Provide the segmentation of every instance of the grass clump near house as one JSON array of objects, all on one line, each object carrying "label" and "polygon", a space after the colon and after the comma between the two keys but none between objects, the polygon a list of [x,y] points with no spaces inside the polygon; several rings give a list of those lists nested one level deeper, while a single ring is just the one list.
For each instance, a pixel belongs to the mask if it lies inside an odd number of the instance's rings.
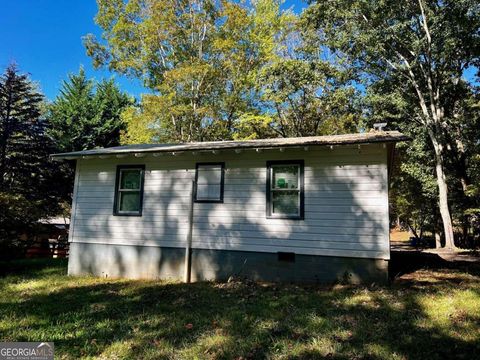
[{"label": "grass clump near house", "polygon": [[328,287],[243,283],[201,283],[189,284],[155,281],[135,281],[66,276],[66,262],[61,260],[32,260],[0,265],[0,341],[55,341],[56,358],[226,359],[307,359],[323,358],[346,359],[407,359],[480,358],[480,272],[477,266],[461,269],[418,270],[402,276],[389,287],[364,287],[338,286]]}]

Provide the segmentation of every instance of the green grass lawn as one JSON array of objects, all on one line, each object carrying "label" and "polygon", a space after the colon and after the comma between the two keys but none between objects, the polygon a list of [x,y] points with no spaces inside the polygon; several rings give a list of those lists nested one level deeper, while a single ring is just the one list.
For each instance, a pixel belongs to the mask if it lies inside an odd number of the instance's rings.
[{"label": "green grass lawn", "polygon": [[441,359],[454,357],[470,359],[480,358],[480,272],[474,266],[470,271],[453,269],[420,270],[403,276],[387,287],[305,287],[289,285],[230,283],[198,283],[189,285],[171,282],[114,280],[89,277],[67,277],[65,260],[34,261],[30,260],[0,266],[0,316],[0,341],[55,341],[56,358],[96,358],[249,359],[313,359],[317,358],[350,359]]}]

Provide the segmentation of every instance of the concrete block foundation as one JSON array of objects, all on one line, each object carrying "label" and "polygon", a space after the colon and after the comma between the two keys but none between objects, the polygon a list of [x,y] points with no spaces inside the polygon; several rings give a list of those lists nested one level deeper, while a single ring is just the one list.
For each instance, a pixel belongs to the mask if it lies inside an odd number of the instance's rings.
[{"label": "concrete block foundation", "polygon": [[[290,253],[274,253],[197,249],[192,249],[192,281],[217,280],[226,280],[231,276],[244,277],[260,281],[307,283],[331,283],[338,282],[361,283],[386,283],[388,279],[388,261],[379,259],[353,258],[296,254]],[[181,248],[85,243],[75,242],[70,244],[70,250],[68,272],[71,275],[91,274],[103,277],[142,279],[173,279],[182,281],[184,276],[185,249]]]}]

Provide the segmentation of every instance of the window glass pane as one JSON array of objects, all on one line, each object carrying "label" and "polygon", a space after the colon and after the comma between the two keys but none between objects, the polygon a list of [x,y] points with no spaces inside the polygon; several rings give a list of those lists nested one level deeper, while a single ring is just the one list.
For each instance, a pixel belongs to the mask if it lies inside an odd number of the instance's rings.
[{"label": "window glass pane", "polygon": [[272,191],[272,214],[279,215],[299,215],[299,191]]},{"label": "window glass pane", "polygon": [[141,171],[137,169],[134,169],[130,170],[121,170],[121,176],[120,189],[140,189],[141,177]]},{"label": "window glass pane", "polygon": [[119,195],[119,211],[124,212],[139,212],[140,210],[140,192],[132,192],[128,191],[130,192],[120,192]]},{"label": "window glass pane", "polygon": [[272,189],[298,189],[299,177],[299,169],[298,165],[283,165],[279,166],[272,166]]},{"label": "window glass pane", "polygon": [[205,164],[197,164],[197,175],[196,196],[196,200],[210,201],[221,201],[222,197],[221,190],[222,192],[222,171],[223,169],[221,164],[213,164],[209,165]]},{"label": "window glass pane", "polygon": [[198,184],[220,184],[221,182],[221,166],[219,165],[202,165],[198,167]]},{"label": "window glass pane", "polygon": [[198,184],[197,187],[197,199],[202,200],[220,200],[221,196],[220,191],[221,193],[221,188],[220,184]]}]

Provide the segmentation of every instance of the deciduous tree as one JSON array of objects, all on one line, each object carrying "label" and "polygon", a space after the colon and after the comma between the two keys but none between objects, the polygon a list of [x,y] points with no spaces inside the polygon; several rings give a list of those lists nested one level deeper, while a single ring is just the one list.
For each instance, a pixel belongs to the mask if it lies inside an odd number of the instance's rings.
[{"label": "deciduous tree", "polygon": [[480,22],[480,8],[477,0],[451,0],[443,1],[425,0],[405,1],[383,0],[362,0],[358,1],[342,0],[314,1],[303,16],[304,24],[311,27],[318,32],[324,44],[336,53],[343,61],[363,74],[366,84],[378,81],[389,81],[391,86],[401,90],[399,94],[409,101],[415,101],[414,111],[409,120],[423,127],[428,134],[433,150],[439,198],[439,206],[444,228],[447,248],[455,248],[448,194],[448,187],[446,171],[446,153],[448,145],[448,133],[452,131],[452,121],[457,115],[458,107],[450,101],[453,93],[459,91],[460,81],[466,69],[473,65],[478,65],[480,54],[480,40],[478,33]]},{"label": "deciduous tree", "polygon": [[276,39],[288,18],[287,14],[280,11],[280,3],[276,0],[255,0],[248,6],[242,2],[205,0],[146,0],[114,1],[98,0],[99,10],[95,20],[103,32],[103,42],[90,35],[85,37],[87,52],[98,66],[106,66],[118,72],[143,79],[145,84],[155,93],[144,97],[141,110],[133,117],[129,111],[131,126],[137,121],[144,126],[147,122],[141,119],[142,114],[149,116],[155,114],[147,132],[154,128],[157,141],[187,141],[231,139],[235,119],[248,112],[258,112],[258,100],[256,84],[261,67],[275,57]]}]

